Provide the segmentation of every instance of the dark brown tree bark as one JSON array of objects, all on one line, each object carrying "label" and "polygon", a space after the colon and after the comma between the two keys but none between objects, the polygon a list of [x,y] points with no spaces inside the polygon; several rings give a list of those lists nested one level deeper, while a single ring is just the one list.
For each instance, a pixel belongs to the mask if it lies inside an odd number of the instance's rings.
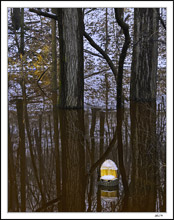
[{"label": "dark brown tree bark", "polygon": [[60,93],[59,98],[59,106],[62,108],[83,108],[84,103],[83,99],[84,93],[84,89],[83,58],[83,24],[82,9],[78,8],[67,8],[65,9],[58,9],[58,19],[60,51],[60,68],[59,89]]},{"label": "dark brown tree bark", "polygon": [[[12,11],[12,24],[14,28],[14,32],[15,36],[16,45],[18,49],[19,54],[25,55],[24,54],[24,8],[13,8]],[[18,29],[21,28],[20,35],[20,42],[18,42],[17,34],[16,30],[20,30]]]},{"label": "dark brown tree bark", "polygon": [[21,25],[21,13],[20,8],[13,8],[12,11],[12,24],[15,30],[19,30],[19,29]]},{"label": "dark brown tree bark", "polygon": [[156,201],[158,192],[157,191],[158,187],[157,180],[158,160],[156,129],[156,102],[150,103],[131,103],[131,137],[132,159],[132,168],[131,175],[130,192],[130,196],[132,199],[129,204],[131,211],[146,212],[151,212],[155,211],[156,207]]},{"label": "dark brown tree bark", "polygon": [[126,24],[123,20],[123,9],[121,8],[117,9],[115,9],[115,16],[117,21],[119,25],[123,31],[125,38],[125,42],[124,42],[122,50],[120,55],[119,62],[118,72],[117,79],[117,109],[122,107],[122,89],[123,73],[123,69],[124,61],[126,57],[127,50],[129,46],[130,42],[129,28],[128,24]]},{"label": "dark brown tree bark", "polygon": [[150,8],[135,8],[134,13],[134,40],[133,53],[132,66],[131,81],[130,96],[131,100],[138,101],[152,101],[156,99],[156,78],[157,74],[158,52],[158,27],[159,19],[157,14],[158,10]]},{"label": "dark brown tree bark", "polygon": [[[94,164],[94,158],[95,154],[94,156],[95,150],[95,140],[94,135],[96,123],[96,111],[97,111],[96,109],[92,109],[92,117],[91,126],[90,133],[91,143],[90,156],[90,160],[91,164]],[[92,193],[94,189],[94,173],[92,173],[90,177],[89,193],[88,194],[88,207],[87,212],[91,212],[92,204]]]},{"label": "dark brown tree bark", "polygon": [[118,109],[117,112],[117,126],[116,130],[118,141],[118,147],[117,145],[118,151],[119,167],[120,173],[122,178],[123,188],[124,186],[124,191],[126,195],[129,193],[129,188],[127,179],[126,172],[124,164],[123,155],[123,148],[122,131],[123,115],[124,114],[123,109]]},{"label": "dark brown tree bark", "polygon": [[11,138],[11,133],[9,123],[8,124],[8,212],[15,211],[19,212],[19,205],[17,189],[16,173],[16,169],[14,160],[13,149],[13,144]]},{"label": "dark brown tree bark", "polygon": [[104,112],[100,112],[100,157],[103,153],[104,143],[104,126],[105,116]]},{"label": "dark brown tree bark", "polygon": [[[53,109],[57,104],[57,90],[58,86],[57,77],[57,51],[56,47],[57,49],[56,38],[56,20],[54,19],[51,20],[52,34],[52,68],[51,72],[52,76],[52,95],[53,105]],[[52,9],[53,14],[55,11],[56,13],[56,9]]]},{"label": "dark brown tree bark", "polygon": [[85,170],[84,134],[84,114],[83,110],[60,110],[60,126],[61,134],[62,156],[63,159],[62,162],[62,210],[60,211],[67,212],[84,212],[85,210]]},{"label": "dark brown tree bark", "polygon": [[24,8],[22,8],[21,11],[21,23],[20,21],[21,25],[21,36],[20,47],[20,51],[19,51],[23,56],[24,54]]},{"label": "dark brown tree bark", "polygon": [[105,34],[106,39],[105,48],[105,52],[108,53],[109,37],[108,39],[108,8],[106,8],[106,13],[105,17],[106,21],[105,22],[105,30],[106,36]]},{"label": "dark brown tree bark", "polygon": [[[57,76],[57,52],[56,47],[57,49],[56,40],[56,20],[54,19],[53,18],[51,22],[52,28],[52,92],[53,110],[54,128],[54,142],[55,150],[56,168],[56,183],[57,197],[60,196],[60,191],[61,187],[60,182],[60,160],[59,143],[59,137],[58,122],[58,118],[57,103],[58,99],[57,92],[58,85]],[[53,8],[52,11],[52,12],[56,14],[57,13],[57,9]]]},{"label": "dark brown tree bark", "polygon": [[34,134],[36,143],[36,147],[38,155],[38,160],[39,170],[38,168],[39,178],[40,184],[41,184],[43,189],[46,189],[46,183],[44,175],[45,171],[45,168],[43,159],[42,144],[41,146],[42,142],[42,115],[39,115],[39,133],[37,129],[35,129]]},{"label": "dark brown tree bark", "polygon": [[24,212],[26,211],[26,163],[25,146],[25,130],[23,108],[23,100],[21,99],[22,100],[18,99],[16,104],[17,110],[18,123],[19,129],[19,142],[20,160],[20,181],[21,205],[21,211]]},{"label": "dark brown tree bark", "polygon": [[44,205],[46,201],[45,196],[42,185],[39,179],[39,176],[37,168],[35,159],[34,154],[31,132],[31,130],[29,120],[27,106],[26,96],[26,92],[25,83],[23,83],[22,89],[24,104],[24,116],[26,127],[26,131],[28,139],[29,149],[31,157],[31,161],[33,166],[33,171],[36,179],[37,185],[38,183],[38,188],[39,188],[42,199],[42,204]]},{"label": "dark brown tree bark", "polygon": [[60,66],[59,89],[59,108],[83,108],[84,104],[84,76],[83,45],[83,20],[82,9],[78,8],[71,8],[57,9],[57,15],[46,12],[42,12],[41,10],[31,8],[30,11],[46,17],[52,18],[58,20],[59,34],[59,40],[60,62]]}]

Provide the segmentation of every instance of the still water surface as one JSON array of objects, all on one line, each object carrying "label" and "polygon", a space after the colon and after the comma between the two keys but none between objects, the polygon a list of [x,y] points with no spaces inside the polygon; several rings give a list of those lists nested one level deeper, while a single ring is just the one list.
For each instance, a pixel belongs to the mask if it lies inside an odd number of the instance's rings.
[{"label": "still water surface", "polygon": [[[130,108],[123,109],[118,111],[93,108],[88,108],[84,110],[60,110],[50,107],[38,111],[33,109],[32,105],[24,106],[22,100],[17,100],[12,104],[13,108],[9,108],[8,141],[8,212],[34,212],[38,211],[45,212],[159,212],[166,212],[166,206],[166,123],[165,112],[162,107],[154,104],[141,104],[131,103]],[[103,189],[97,185],[100,177],[100,166],[107,159],[112,159],[117,165],[119,182],[117,187],[110,189]]]}]

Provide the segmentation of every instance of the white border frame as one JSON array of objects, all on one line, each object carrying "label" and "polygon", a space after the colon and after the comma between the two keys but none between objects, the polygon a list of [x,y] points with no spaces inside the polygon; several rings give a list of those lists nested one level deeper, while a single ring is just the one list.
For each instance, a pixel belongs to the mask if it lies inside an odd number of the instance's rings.
[{"label": "white border frame", "polygon": [[[1,213],[2,219],[68,219],[66,218],[73,219],[152,219],[156,218],[171,219],[173,218],[173,1],[41,1],[43,2],[35,1],[1,1],[1,44],[2,48],[1,53],[1,99],[2,112],[1,115],[1,137],[2,135],[1,144]],[[8,104],[7,93],[8,91],[7,70],[7,10],[8,7],[70,7],[137,7],[167,7],[167,188],[166,186],[167,192],[167,213],[132,213],[134,212],[121,213],[57,213],[7,213],[7,188],[8,184],[7,179],[7,136],[8,132],[7,123]]]}]

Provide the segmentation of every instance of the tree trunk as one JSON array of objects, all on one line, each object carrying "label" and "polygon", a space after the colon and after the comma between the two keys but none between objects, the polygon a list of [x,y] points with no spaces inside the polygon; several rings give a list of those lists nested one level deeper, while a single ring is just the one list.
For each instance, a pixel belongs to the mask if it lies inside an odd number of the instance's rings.
[{"label": "tree trunk", "polygon": [[[56,41],[56,20],[54,19],[51,20],[52,34],[52,72],[51,70],[52,76],[52,95],[53,105],[53,109],[57,104],[57,87],[58,89],[57,80],[57,53],[56,46],[57,48]],[[52,9],[52,12],[55,13],[56,13],[56,9]]]},{"label": "tree trunk", "polygon": [[23,56],[24,54],[24,8],[22,8],[21,11],[21,38],[20,47],[20,51],[19,51]]},{"label": "tree trunk", "polygon": [[[59,135],[58,124],[58,120],[57,101],[57,86],[58,88],[57,81],[57,52],[56,47],[57,49],[56,42],[56,20],[54,19],[53,18],[51,22],[52,26],[52,92],[53,110],[54,128],[54,143],[55,149],[56,167],[56,183],[57,197],[59,197],[61,188],[60,181],[61,176],[60,175],[60,161],[59,142]],[[56,14],[57,13],[57,9],[53,8],[52,7],[52,12]]]},{"label": "tree trunk", "polygon": [[149,103],[151,102],[147,103],[131,103],[131,109],[130,113],[131,119],[131,132],[132,164],[131,178],[130,191],[130,196],[132,199],[130,202],[130,210],[134,212],[154,212],[156,208],[157,191],[158,187],[157,180],[157,171],[159,168],[157,163],[158,159],[157,157],[158,153],[156,131],[156,102]]},{"label": "tree trunk", "polygon": [[12,24],[15,30],[19,30],[19,29],[21,26],[21,13],[20,8],[12,8]]},{"label": "tree trunk", "polygon": [[10,126],[8,122],[8,212],[19,212],[19,206],[17,190],[16,177],[16,166],[14,161],[13,148],[13,144],[11,138],[12,138],[11,135]]},{"label": "tree trunk", "polygon": [[123,117],[124,111],[123,113],[123,109],[119,109],[121,108],[117,109],[117,127],[116,129],[118,141],[117,149],[118,149],[119,168],[122,180],[124,191],[126,195],[129,194],[129,188],[127,179],[126,172],[124,164],[123,153],[123,148],[122,131]]},{"label": "tree trunk", "polygon": [[131,81],[130,96],[131,100],[138,101],[152,101],[156,99],[156,79],[157,73],[158,51],[158,42],[157,44],[158,36],[158,21],[159,21],[156,9],[148,8],[144,9],[144,8],[139,9],[135,7],[134,16],[134,42],[133,53],[132,66]]},{"label": "tree trunk", "polygon": [[20,184],[21,202],[21,211],[24,212],[26,211],[26,163],[25,146],[25,127],[24,123],[23,108],[23,100],[18,99],[16,104],[17,108],[18,125],[19,127],[19,141],[20,159]]},{"label": "tree trunk", "polygon": [[122,16],[123,18],[123,9],[121,8],[120,8],[115,9],[115,16],[117,21],[119,25],[123,31],[125,37],[125,41],[122,48],[119,60],[118,74],[117,77],[117,109],[121,108],[122,106],[122,100],[123,102],[122,93],[122,89],[123,73],[123,69],[124,63],[126,56],[127,51],[130,43],[129,26],[124,22]]},{"label": "tree trunk", "polygon": [[82,9],[72,8],[68,8],[64,9],[58,9],[58,24],[59,28],[60,58],[60,77],[59,82],[60,80],[59,87],[60,91],[59,100],[59,106],[62,108],[83,108],[84,101],[83,100],[84,93],[84,89],[83,58],[83,26]]},{"label": "tree trunk", "polygon": [[60,110],[60,126],[61,134],[62,156],[62,196],[62,210],[60,211],[67,212],[84,212],[85,210],[85,167],[84,135],[84,114],[83,110]]}]

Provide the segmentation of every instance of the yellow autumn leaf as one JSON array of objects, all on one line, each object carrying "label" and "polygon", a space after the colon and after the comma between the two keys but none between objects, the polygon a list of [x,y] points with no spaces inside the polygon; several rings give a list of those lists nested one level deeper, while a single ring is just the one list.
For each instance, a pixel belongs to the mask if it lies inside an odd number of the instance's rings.
[{"label": "yellow autumn leaf", "polygon": [[37,68],[38,65],[37,62],[32,64],[35,66],[33,67]]},{"label": "yellow autumn leaf", "polygon": [[44,53],[47,53],[49,50],[49,46],[45,45],[43,48]]},{"label": "yellow autumn leaf", "polygon": [[41,55],[39,53],[38,57],[38,61],[41,62],[43,59]]},{"label": "yellow autumn leaf", "polygon": [[12,62],[12,58],[9,57],[8,59],[8,63],[11,63]]},{"label": "yellow autumn leaf", "polygon": [[40,71],[36,70],[35,72],[34,70],[34,74],[38,76],[40,76]]},{"label": "yellow autumn leaf", "polygon": [[46,86],[50,84],[50,83],[47,79],[45,82],[44,80],[44,85],[46,85]]}]

